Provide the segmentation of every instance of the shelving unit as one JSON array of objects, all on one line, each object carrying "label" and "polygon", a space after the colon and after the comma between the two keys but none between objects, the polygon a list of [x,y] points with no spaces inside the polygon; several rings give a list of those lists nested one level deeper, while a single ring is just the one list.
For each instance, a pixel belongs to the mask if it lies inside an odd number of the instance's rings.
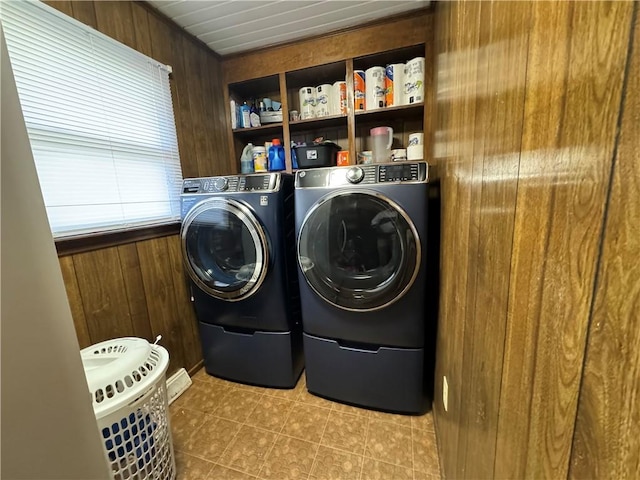
[{"label": "shelving unit", "polygon": [[[230,98],[240,101],[267,96],[282,102],[283,123],[229,131],[234,151],[231,167],[238,171],[240,154],[248,141],[258,145],[278,137],[285,147],[287,171],[292,171],[290,141],[311,143],[318,136],[335,142],[350,153],[350,163],[355,164],[358,152],[371,149],[369,142],[369,129],[379,126],[391,126],[394,131],[394,148],[407,148],[409,133],[423,131],[426,139],[430,137],[430,128],[432,84],[431,56],[432,18],[427,11],[420,15],[395,21],[394,25],[376,25],[333,36],[305,41],[282,48],[277,47],[230,60],[225,66],[228,90],[227,109]],[[406,62],[416,57],[425,57],[425,97],[429,102],[407,105],[393,106],[371,111],[354,111],[353,70]],[[288,117],[291,110],[301,111],[299,100],[299,88],[325,84],[333,84],[338,81],[346,81],[347,93],[347,114],[293,121]],[[425,141],[425,157],[431,146]]]},{"label": "shelving unit", "polygon": [[251,137],[257,135],[277,134],[282,132],[283,123],[269,123],[257,127],[243,128],[232,129],[233,134],[238,136],[245,137]]},{"label": "shelving unit", "polygon": [[347,119],[347,115],[334,115],[317,118],[295,121],[289,123],[289,127],[292,132],[303,131],[310,126],[313,128],[324,128],[339,127],[342,125],[346,126]]}]

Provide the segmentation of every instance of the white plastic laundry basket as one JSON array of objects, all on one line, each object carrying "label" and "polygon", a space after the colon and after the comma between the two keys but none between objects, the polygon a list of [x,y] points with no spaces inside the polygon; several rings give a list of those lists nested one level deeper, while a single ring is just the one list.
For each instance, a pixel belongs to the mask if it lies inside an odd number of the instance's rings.
[{"label": "white plastic laundry basket", "polygon": [[165,348],[142,339],[126,337],[105,341],[83,349],[81,355],[92,399],[97,422],[101,433],[106,457],[114,479],[144,479],[171,480],[176,478],[176,472],[169,420],[165,377],[169,361],[169,355]]}]

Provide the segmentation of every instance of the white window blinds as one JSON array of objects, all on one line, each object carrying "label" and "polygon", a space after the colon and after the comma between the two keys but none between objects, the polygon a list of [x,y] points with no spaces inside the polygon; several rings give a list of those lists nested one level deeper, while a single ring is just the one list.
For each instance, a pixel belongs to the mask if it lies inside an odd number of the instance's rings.
[{"label": "white window blinds", "polygon": [[25,1],[2,2],[1,19],[51,228],[55,237],[133,228],[179,220],[180,212],[179,198],[182,180],[168,74],[168,67],[74,20],[39,2]]}]

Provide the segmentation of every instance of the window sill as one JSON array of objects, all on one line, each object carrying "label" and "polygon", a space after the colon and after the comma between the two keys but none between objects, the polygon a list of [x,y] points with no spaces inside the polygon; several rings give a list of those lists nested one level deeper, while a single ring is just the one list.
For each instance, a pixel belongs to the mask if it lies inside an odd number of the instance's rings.
[{"label": "window sill", "polygon": [[180,221],[166,224],[147,227],[94,234],[82,235],[69,238],[65,238],[56,240],[55,244],[57,251],[59,257],[91,251],[149,239],[178,234],[180,230]]}]

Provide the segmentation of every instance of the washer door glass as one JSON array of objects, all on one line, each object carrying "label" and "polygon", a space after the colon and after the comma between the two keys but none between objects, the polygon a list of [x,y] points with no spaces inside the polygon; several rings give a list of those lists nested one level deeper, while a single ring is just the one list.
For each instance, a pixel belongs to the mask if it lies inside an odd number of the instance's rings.
[{"label": "washer door glass", "polygon": [[300,229],[298,241],[298,259],[299,265],[308,283],[324,300],[340,308],[359,311],[374,310],[387,306],[401,298],[411,286],[417,275],[421,257],[420,244],[415,227],[401,207],[378,192],[356,191],[344,191],[324,197],[310,210]]},{"label": "washer door glass", "polygon": [[181,233],[183,257],[188,274],[199,287],[214,297],[232,301],[246,298],[256,292],[262,283],[266,275],[269,258],[266,237],[262,227],[249,208],[243,204],[231,199],[211,199],[196,205],[184,219]]}]

